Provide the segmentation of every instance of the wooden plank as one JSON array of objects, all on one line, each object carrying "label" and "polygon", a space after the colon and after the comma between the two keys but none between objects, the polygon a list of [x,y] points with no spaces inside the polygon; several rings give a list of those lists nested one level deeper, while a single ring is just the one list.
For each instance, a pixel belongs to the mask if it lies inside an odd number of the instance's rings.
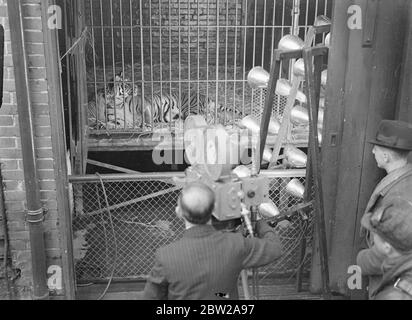
[{"label": "wooden plank", "polygon": [[403,65],[400,88],[399,97],[397,104],[397,112],[396,119],[398,119],[412,123],[412,108],[410,107],[412,103],[412,74],[410,71],[412,68],[412,1],[409,5],[409,11],[408,18],[406,25],[406,31],[404,54],[402,65]]},{"label": "wooden plank", "polygon": [[[342,144],[339,151],[332,149],[330,138],[326,136],[324,155],[329,158],[327,163],[323,163],[325,198],[325,212],[337,212],[333,220],[337,228],[333,230],[329,248],[330,252],[330,263],[331,287],[333,291],[346,293],[346,285],[343,281],[346,277],[347,267],[351,260],[351,250],[352,242],[348,236],[353,234],[360,181],[361,165],[363,158],[363,153],[365,130],[367,120],[366,111],[363,106],[369,104],[369,95],[370,81],[367,77],[371,69],[371,63],[369,58],[372,52],[369,48],[360,50],[362,34],[358,32],[350,32],[347,27],[347,9],[354,1],[335,1],[332,47],[329,66],[331,74],[328,92],[328,97],[334,97],[336,104],[328,103],[327,109],[327,118],[326,127],[331,120],[331,125],[340,132]],[[313,268],[312,273],[312,291],[319,291],[321,275],[318,268]],[[339,116],[331,117],[331,113],[337,111]],[[325,133],[330,134],[332,128],[328,127]],[[342,101],[336,99],[343,94]],[[343,58],[340,62],[337,58]]]},{"label": "wooden plank", "polygon": [[[159,145],[159,141],[148,136],[132,139],[130,134],[117,133],[109,137],[106,135],[90,135],[88,141],[88,148],[89,152],[118,151],[145,151],[152,150]],[[162,149],[167,150],[183,150],[183,137],[175,136],[171,135],[172,139],[162,140]],[[293,138],[295,139],[289,143],[299,148],[305,148],[308,144],[308,133],[305,129],[301,131],[294,131]],[[274,135],[268,135],[266,143],[270,145],[274,145],[278,136]],[[235,131],[229,131],[229,135]]]},{"label": "wooden plank", "polygon": [[64,122],[64,111],[62,93],[62,89],[59,64],[60,62],[57,33],[57,30],[50,30],[47,25],[49,15],[47,9],[50,5],[54,5],[56,1],[50,0],[46,0],[44,5],[42,5],[42,20],[43,24],[46,67],[49,101],[51,106],[50,110],[52,145],[53,149],[56,189],[57,208],[59,216],[60,245],[61,247],[63,280],[66,299],[75,299],[75,291],[74,280],[75,282],[73,255],[72,240],[72,225],[70,208],[68,190],[68,171],[66,159],[65,127]]},{"label": "wooden plank", "polygon": [[[375,136],[379,124],[382,119],[395,119],[396,115],[396,109],[392,106],[396,105],[397,97],[399,90],[400,74],[406,29],[404,27],[406,23],[407,3],[405,0],[398,0],[390,2],[381,2],[379,9],[379,21],[383,22],[377,24],[376,29],[377,38],[373,46],[375,54],[371,59],[373,59],[373,64],[370,76],[371,78],[371,85],[366,128],[361,177],[359,192],[359,198],[355,223],[354,238],[352,249],[352,262],[356,262],[356,257],[363,244],[361,241],[359,232],[360,222],[370,196],[378,181],[381,177],[383,171],[377,168],[375,158],[372,152],[373,145],[366,143]],[[363,298],[363,293],[356,290],[351,292],[352,298]],[[392,23],[383,23],[388,20]]]},{"label": "wooden plank", "polygon": [[[396,86],[396,75],[399,71],[399,63],[402,59],[399,52],[399,44],[403,43],[402,26],[406,1],[400,0],[391,2],[380,2],[379,17],[375,42],[372,48],[362,48],[362,33],[347,28],[347,9],[354,1],[335,1],[332,46],[329,64],[329,79],[328,98],[332,98],[327,104],[323,165],[326,206],[326,212],[335,212],[335,216],[329,214],[330,226],[330,264],[332,289],[343,294],[349,294],[346,281],[349,266],[355,264],[355,257],[358,250],[359,219],[376,182],[381,177],[370,153],[371,147],[366,141],[372,136],[381,117],[389,117],[395,103],[393,97]],[[364,10],[366,2],[357,1]],[[334,117],[333,112],[339,112]],[[316,286],[316,280],[311,283]],[[346,66],[342,65],[345,60]]]}]

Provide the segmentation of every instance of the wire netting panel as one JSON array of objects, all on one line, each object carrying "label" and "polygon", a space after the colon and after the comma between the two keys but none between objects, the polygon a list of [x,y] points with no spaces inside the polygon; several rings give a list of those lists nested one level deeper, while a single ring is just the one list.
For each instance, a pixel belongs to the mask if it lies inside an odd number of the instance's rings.
[{"label": "wire netting panel", "polygon": [[[180,238],[184,230],[184,223],[176,217],[175,210],[179,191],[170,180],[112,181],[105,181],[102,188],[101,181],[74,184],[74,208],[73,225],[76,278],[78,282],[85,282],[111,279],[133,279],[144,280],[153,266],[155,250]],[[311,214],[305,222],[299,215],[290,222],[279,224],[276,228],[279,233],[284,249],[284,255],[276,262],[258,270],[261,278],[289,274],[295,272],[300,263],[299,256],[301,240],[304,236],[307,244],[305,263],[306,271],[310,266],[310,248],[312,236],[312,219]],[[270,186],[270,197],[279,207],[283,211],[298,204],[301,200],[288,194],[283,190],[291,178],[272,178]],[[305,178],[299,178],[303,183]]]}]

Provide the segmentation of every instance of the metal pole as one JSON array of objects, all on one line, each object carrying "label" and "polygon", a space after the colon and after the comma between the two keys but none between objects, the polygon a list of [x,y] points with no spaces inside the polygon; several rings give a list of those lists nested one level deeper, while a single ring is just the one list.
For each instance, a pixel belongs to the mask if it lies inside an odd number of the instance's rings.
[{"label": "metal pole", "polygon": [[27,222],[29,226],[33,279],[33,300],[45,300],[49,298],[49,293],[47,285],[47,277],[43,222],[44,218],[44,214],[40,198],[40,194],[37,171],[34,144],[34,131],[31,100],[30,98],[28,72],[28,64],[25,45],[23,22],[23,15],[21,9],[21,0],[9,0],[7,5],[9,18],[12,52],[15,74],[17,104],[19,119],[24,175],[26,191],[27,211]]}]

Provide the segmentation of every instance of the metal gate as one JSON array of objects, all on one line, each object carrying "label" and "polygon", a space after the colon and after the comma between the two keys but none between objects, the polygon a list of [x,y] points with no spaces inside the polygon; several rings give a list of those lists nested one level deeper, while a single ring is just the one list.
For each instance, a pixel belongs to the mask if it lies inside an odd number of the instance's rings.
[{"label": "metal gate", "polygon": [[[113,279],[144,280],[153,266],[155,250],[181,237],[185,225],[174,215],[179,189],[171,182],[176,173],[171,174],[119,175],[73,177],[71,181],[74,191],[74,209],[73,224],[76,278],[78,283],[85,283]],[[277,230],[280,235],[284,251],[284,255],[274,263],[259,270],[260,279],[277,276],[286,276],[293,277],[301,268],[306,274],[310,270],[313,223],[313,214],[309,213],[307,221],[298,215],[289,223],[278,225]],[[270,178],[270,197],[283,212],[302,201],[284,191],[287,183],[293,178],[298,178],[303,184],[305,179],[305,170],[278,171],[264,173]],[[303,238],[307,245],[305,257],[300,256]]]}]

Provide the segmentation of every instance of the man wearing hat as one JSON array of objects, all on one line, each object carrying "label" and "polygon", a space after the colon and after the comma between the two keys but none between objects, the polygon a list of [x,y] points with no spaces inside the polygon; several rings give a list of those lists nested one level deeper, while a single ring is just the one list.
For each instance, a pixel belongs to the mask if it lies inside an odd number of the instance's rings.
[{"label": "man wearing hat", "polygon": [[[371,300],[412,300],[412,202],[399,197],[392,197],[383,201],[381,208],[365,215],[361,222],[363,227],[367,229],[373,237],[374,243],[373,248],[364,250],[359,253],[357,261],[362,270],[363,274],[371,276],[374,275],[383,275],[380,281],[377,285],[370,293]],[[371,264],[368,259],[368,252],[373,250],[374,254],[380,257],[382,261],[376,260],[376,265]]]},{"label": "man wearing hat", "polygon": [[[366,208],[362,221],[364,221],[374,214],[383,210],[385,203],[389,203],[393,198],[399,198],[412,203],[412,165],[408,163],[408,156],[412,148],[412,125],[401,121],[383,120],[380,124],[375,138],[371,142],[374,146],[372,151],[374,155],[378,167],[386,171],[387,175],[382,179],[373,192]],[[382,278],[382,274],[381,267],[386,257],[379,251],[374,242],[374,236],[369,229],[362,225],[361,232],[361,236],[365,237],[368,245],[369,249],[361,251],[358,255],[358,263],[362,270],[364,275],[371,275],[369,278],[369,297],[375,291],[381,282]],[[408,211],[408,214],[412,215],[412,211]]]}]

